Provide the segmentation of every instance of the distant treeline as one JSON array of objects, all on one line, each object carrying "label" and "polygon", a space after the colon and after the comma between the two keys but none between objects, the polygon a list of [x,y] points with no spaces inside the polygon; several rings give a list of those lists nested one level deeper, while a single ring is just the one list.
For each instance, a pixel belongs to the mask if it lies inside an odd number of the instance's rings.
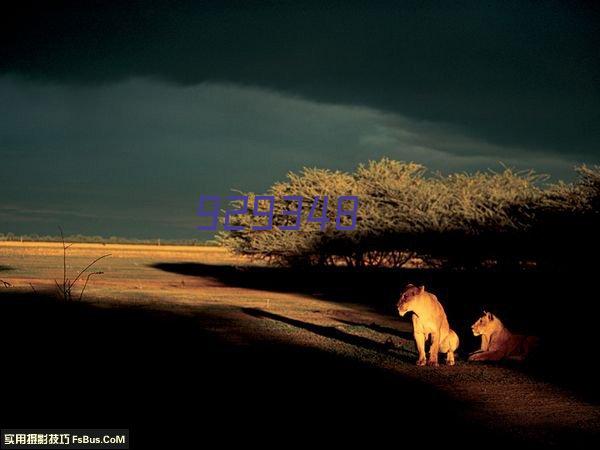
[{"label": "distant treeline", "polygon": [[[203,241],[196,239],[164,239],[160,238],[150,239],[141,239],[112,236],[108,237],[96,236],[89,236],[79,234],[69,235],[64,237],[65,242],[73,243],[91,243],[114,244],[133,244],[156,245],[208,246],[217,244],[215,241]],[[59,235],[17,234],[11,232],[7,233],[0,233],[0,241],[33,242],[61,242],[63,238]]]},{"label": "distant treeline", "polygon": [[[261,231],[251,230],[249,225],[264,225],[264,218],[252,218],[255,194],[247,193],[249,215],[232,216],[231,225],[245,225],[245,230],[219,233],[218,241],[238,253],[280,264],[334,265],[399,267],[418,258],[429,264],[457,267],[566,265],[573,267],[579,264],[596,263],[595,251],[599,226],[600,168],[582,166],[575,169],[579,178],[573,183],[549,183],[547,176],[537,174],[532,171],[518,172],[508,169],[498,172],[457,173],[448,175],[430,174],[423,165],[384,159],[359,166],[353,174],[314,168],[288,174],[287,181],[274,184],[266,193],[276,198],[273,230]],[[336,198],[345,194],[359,197],[356,229],[352,231],[337,231],[334,225]],[[323,232],[318,224],[305,222],[314,196],[330,196],[328,209],[329,225]],[[284,210],[295,210],[294,202],[283,202],[283,196],[303,196],[302,227],[301,231],[281,231],[277,226],[294,224],[295,216],[282,214]],[[259,204],[259,212],[268,206]]]}]

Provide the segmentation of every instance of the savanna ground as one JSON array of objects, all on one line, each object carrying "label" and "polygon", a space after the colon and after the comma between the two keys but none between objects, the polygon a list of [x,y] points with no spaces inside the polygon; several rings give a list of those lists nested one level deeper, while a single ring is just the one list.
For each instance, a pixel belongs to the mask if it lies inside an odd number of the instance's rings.
[{"label": "savanna ground", "polygon": [[[0,340],[2,347],[2,387],[0,405],[0,424],[4,427],[132,428],[132,448],[187,448],[191,444],[259,444],[263,446],[364,444],[376,448],[414,442],[428,446],[439,443],[481,448],[483,438],[492,446],[522,444],[531,447],[597,447],[600,430],[595,347],[588,341],[597,335],[593,269],[575,268],[573,273],[431,271],[422,269],[354,271],[338,269],[293,270],[261,266],[236,257],[217,247],[76,244],[68,250],[67,267],[70,278],[97,256],[111,253],[94,268],[105,274],[92,277],[81,302],[65,303],[54,298],[54,279],[62,280],[62,249],[60,244],[0,242],[0,278],[11,286],[0,285]],[[416,367],[410,319],[397,317],[394,305],[400,290],[408,282],[423,283],[444,302],[451,324],[462,340],[457,366]],[[535,359],[525,364],[479,364],[466,362],[466,355],[479,345],[468,329],[484,307],[492,309],[512,328],[541,335],[543,344]]]}]

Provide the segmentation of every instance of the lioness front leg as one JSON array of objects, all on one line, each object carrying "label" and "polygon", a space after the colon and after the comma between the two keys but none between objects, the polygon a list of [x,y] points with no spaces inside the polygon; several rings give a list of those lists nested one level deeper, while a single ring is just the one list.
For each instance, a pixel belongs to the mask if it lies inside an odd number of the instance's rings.
[{"label": "lioness front leg", "polygon": [[497,361],[501,360],[504,355],[503,351],[480,351],[470,355],[468,359],[470,361]]},{"label": "lioness front leg", "polygon": [[438,366],[438,358],[440,343],[440,332],[431,332],[431,344],[430,349],[429,360],[427,364],[433,366]]},{"label": "lioness front leg", "polygon": [[414,337],[419,355],[419,357],[416,364],[419,366],[422,366],[426,364],[425,343],[425,335],[426,334],[422,333],[415,332]]},{"label": "lioness front leg", "polygon": [[489,337],[485,336],[486,335],[481,335],[481,345],[480,349],[470,353],[469,356],[469,360],[474,360],[470,358],[472,356],[483,352],[487,352],[489,348]]},{"label": "lioness front leg", "polygon": [[488,351],[489,349],[489,337],[485,335],[481,335],[481,344],[480,351]]}]

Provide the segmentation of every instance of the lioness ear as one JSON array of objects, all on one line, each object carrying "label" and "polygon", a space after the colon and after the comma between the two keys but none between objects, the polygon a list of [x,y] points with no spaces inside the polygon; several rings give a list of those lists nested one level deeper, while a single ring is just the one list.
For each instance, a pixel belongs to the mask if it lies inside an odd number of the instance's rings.
[{"label": "lioness ear", "polygon": [[421,293],[423,293],[425,291],[425,287],[423,284],[421,287],[420,285],[420,289],[419,287]]},{"label": "lioness ear", "polygon": [[493,314],[488,312],[487,315],[487,316],[490,321],[494,320],[494,316]]}]

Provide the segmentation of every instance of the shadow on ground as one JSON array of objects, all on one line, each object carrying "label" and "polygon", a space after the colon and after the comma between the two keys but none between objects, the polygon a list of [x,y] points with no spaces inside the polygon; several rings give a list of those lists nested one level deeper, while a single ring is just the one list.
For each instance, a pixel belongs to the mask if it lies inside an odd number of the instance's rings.
[{"label": "shadow on ground", "polygon": [[[388,345],[360,336],[350,334],[331,326],[325,326],[302,321],[270,312],[255,308],[242,308],[242,311],[246,314],[253,317],[272,320],[296,327],[326,338],[334,339],[340,342],[358,347],[366,350],[370,350],[389,355],[392,348]],[[415,353],[408,351],[395,352],[395,356],[403,362],[413,364],[415,359]]]},{"label": "shadow on ground", "polygon": [[[239,345],[207,330],[216,323],[228,323],[232,330],[239,329],[238,320],[268,314],[257,310],[241,311],[221,306],[184,313],[153,311],[139,308],[60,302],[51,297],[0,290],[0,338],[3,362],[1,423],[3,427],[90,428],[132,428],[132,448],[183,448],[184,444],[218,442],[223,445],[236,443],[275,444],[285,448],[289,443],[311,445],[317,441],[323,445],[361,444],[380,447],[391,438],[409,442],[415,431],[426,427],[434,420],[436,432],[425,437],[430,445],[440,442],[459,444],[466,435],[475,438],[484,436],[500,443],[510,444],[520,439],[498,433],[493,429],[473,426],[470,405],[450,399],[431,386],[327,352],[305,347],[249,337]],[[329,331],[312,327],[312,331],[328,335]],[[437,423],[434,418],[437,414],[445,419]]]},{"label": "shadow on ground", "polygon": [[338,318],[334,318],[339,322],[347,325],[364,327],[376,332],[389,335],[398,337],[404,339],[413,340],[413,332],[406,332],[393,328],[380,325],[374,322],[361,322],[346,320]]},{"label": "shadow on ground", "polygon": [[[516,365],[516,369],[525,371],[542,379],[570,389],[586,401],[599,402],[600,394],[597,385],[598,372],[596,365],[588,364],[590,352],[595,352],[597,323],[600,317],[600,309],[596,300],[595,272],[583,270],[568,273],[531,271],[469,271],[402,269],[382,269],[358,270],[342,268],[308,268],[297,270],[288,268],[217,265],[194,263],[159,263],[151,266],[167,272],[212,279],[229,286],[279,292],[291,292],[331,301],[367,305],[384,315],[396,318],[395,302],[406,283],[425,284],[428,290],[435,293],[445,306],[452,328],[456,330],[461,339],[460,355],[465,358],[469,352],[479,348],[479,339],[472,336],[470,326],[481,314],[484,309],[496,313],[512,331],[540,336],[542,344],[536,355],[526,364]],[[384,330],[379,324],[347,323],[351,325],[361,325],[393,335],[399,335],[397,330]]]}]

